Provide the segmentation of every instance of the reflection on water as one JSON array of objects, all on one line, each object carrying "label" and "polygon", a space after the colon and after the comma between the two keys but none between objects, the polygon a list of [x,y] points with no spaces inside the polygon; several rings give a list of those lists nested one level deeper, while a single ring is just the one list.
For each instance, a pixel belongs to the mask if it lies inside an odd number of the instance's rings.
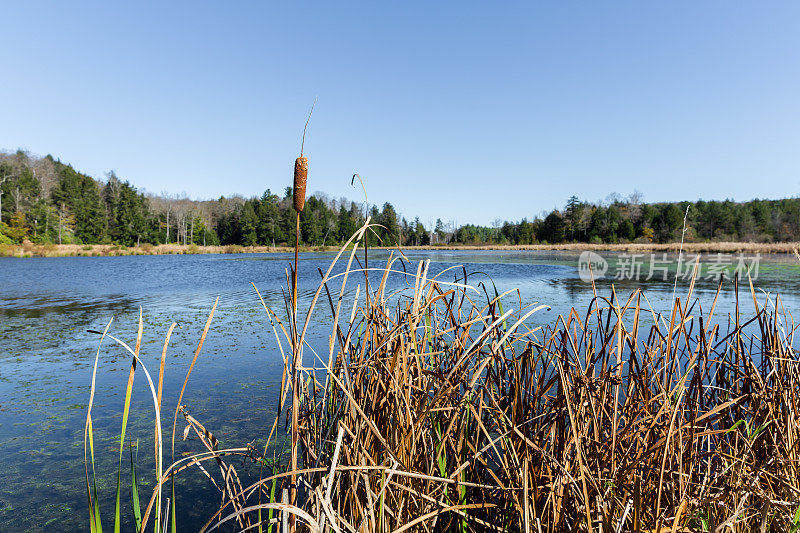
[{"label": "reflection on water", "polygon": [[[0,259],[0,462],[3,466],[0,488],[0,530],[85,530],[86,520],[82,442],[86,405],[98,337],[86,330],[102,330],[113,316],[112,334],[127,342],[134,343],[140,307],[144,323],[142,357],[149,370],[156,372],[165,333],[173,321],[178,323],[170,345],[165,377],[163,426],[166,434],[171,430],[171,412],[209,312],[217,296],[220,302],[210,331],[184,397],[189,410],[212,430],[224,446],[238,446],[263,437],[274,417],[282,363],[269,322],[250,282],[255,283],[267,303],[278,311],[285,308],[284,282],[290,254],[263,255],[141,256],[124,257]],[[393,266],[410,274],[389,277],[390,290],[413,286],[418,260],[431,259],[429,278],[453,265],[464,265],[442,275],[444,280],[464,279],[489,297],[515,287],[519,292],[509,296],[509,307],[546,302],[552,309],[531,316],[531,324],[545,324],[574,306],[585,308],[593,298],[592,286],[578,279],[578,252],[409,251],[406,255],[413,264]],[[101,349],[96,404],[93,413],[101,495],[105,502],[113,501],[121,410],[129,360],[120,348],[106,342]],[[129,436],[139,440],[138,470],[142,495],[152,487],[152,404],[143,376],[137,374]],[[800,295],[800,269],[794,257],[763,257],[757,283],[764,291],[780,292],[789,311],[796,309]],[[632,290],[642,289],[656,311],[668,312],[673,281],[598,280],[597,293],[610,297],[612,287],[623,301]],[[197,483],[181,482],[179,503],[188,529],[213,510],[218,498],[199,477]],[[301,314],[313,298],[320,274],[327,269],[332,254],[304,254],[301,259]],[[326,302],[310,328],[312,344],[323,343],[330,326]],[[694,289],[698,304],[707,310],[717,290],[718,282],[701,278]],[[721,320],[736,305],[732,283],[725,282],[716,311]],[[370,250],[369,267],[383,267],[388,254]],[[177,442],[176,454],[199,449],[198,441]],[[238,465],[243,477],[259,474],[249,464]],[[352,290],[365,279],[359,273],[347,282]],[[749,289],[741,288],[741,297],[752,307]],[[679,282],[677,294],[685,295],[689,281]],[[371,272],[370,283],[379,284],[381,273]],[[102,511],[106,518],[114,511],[110,502]],[[605,254],[613,266],[619,254]],[[188,506],[188,501],[205,501],[208,505]],[[339,290],[341,277],[332,286]]]}]

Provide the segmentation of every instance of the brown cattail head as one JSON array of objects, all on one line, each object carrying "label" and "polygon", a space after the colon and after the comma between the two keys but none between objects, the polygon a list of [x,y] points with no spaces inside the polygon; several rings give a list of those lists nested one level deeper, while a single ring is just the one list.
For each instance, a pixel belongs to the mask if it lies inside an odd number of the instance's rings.
[{"label": "brown cattail head", "polygon": [[304,209],[305,201],[306,187],[308,171],[308,163],[307,158],[303,157],[296,158],[294,169],[294,178],[293,197],[294,207],[296,211],[300,212]]}]

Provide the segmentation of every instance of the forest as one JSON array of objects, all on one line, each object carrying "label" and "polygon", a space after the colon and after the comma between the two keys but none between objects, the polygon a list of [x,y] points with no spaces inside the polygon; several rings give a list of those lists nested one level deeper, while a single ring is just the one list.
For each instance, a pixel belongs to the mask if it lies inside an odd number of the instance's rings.
[{"label": "forest", "polygon": [[[15,152],[0,152],[0,244],[38,243],[43,244],[116,244],[124,246],[171,243],[189,245],[271,245],[294,244],[295,214],[290,187],[278,195],[267,189],[260,197],[246,198],[238,195],[200,201],[183,196],[145,193],[111,171],[100,181],[48,155],[41,158],[19,149]],[[800,240],[800,198],[742,201],[643,202],[640,192],[626,197],[613,194],[603,201],[588,202],[573,194],[561,209],[511,222],[498,217],[490,226],[460,225],[438,219],[425,226],[418,217],[411,220],[400,216],[390,202],[379,206],[332,198],[323,193],[311,194],[301,215],[301,244],[313,247],[342,244],[364,221],[367,213],[378,226],[370,237],[370,245],[475,245],[556,244],[568,242],[609,243],[662,243],[679,241],[686,222],[686,242],[714,241],[783,242]]]}]

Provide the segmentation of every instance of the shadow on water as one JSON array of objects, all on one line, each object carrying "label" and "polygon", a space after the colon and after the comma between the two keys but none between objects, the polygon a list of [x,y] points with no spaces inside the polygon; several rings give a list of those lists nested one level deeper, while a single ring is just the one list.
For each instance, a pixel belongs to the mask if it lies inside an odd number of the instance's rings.
[{"label": "shadow on water", "polygon": [[25,319],[37,319],[57,314],[75,316],[91,317],[96,313],[118,314],[138,307],[136,300],[125,295],[110,295],[100,299],[74,300],[70,299],[61,300],[54,298],[37,296],[30,298],[20,297],[16,298],[0,299],[0,317],[12,319],[16,318]]}]

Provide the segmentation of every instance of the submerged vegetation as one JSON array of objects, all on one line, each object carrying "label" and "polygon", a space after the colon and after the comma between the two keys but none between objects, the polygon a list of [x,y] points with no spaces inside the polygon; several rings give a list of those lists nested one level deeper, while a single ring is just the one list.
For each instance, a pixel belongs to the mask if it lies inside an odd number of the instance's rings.
[{"label": "submerged vegetation", "polygon": [[[715,315],[716,300],[702,303],[689,292],[662,309],[650,305],[645,294],[597,294],[587,309],[574,309],[539,328],[532,325],[543,305],[524,307],[517,291],[498,294],[491,284],[478,283],[462,268],[451,268],[429,279],[427,261],[412,264],[399,253],[377,268],[363,246],[370,224],[361,228],[325,273],[308,309],[295,313],[289,275],[284,312],[263,305],[285,363],[277,416],[266,437],[267,447],[222,449],[213,434],[181,402],[165,408],[169,425],[161,429],[163,357],[159,371],[146,375],[155,411],[156,486],[137,487],[130,512],[141,531],[180,530],[181,507],[193,504],[175,493],[174,479],[198,468],[221,491],[221,505],[202,530],[303,531],[692,531],[794,531],[800,529],[800,484],[796,473],[800,435],[796,406],[800,400],[800,354],[793,348],[795,324],[777,296],[759,294],[747,281],[733,288],[739,300],[732,316]],[[91,401],[86,423],[87,493],[93,530],[100,531],[100,498],[94,486]],[[333,327],[325,347],[309,342],[309,318],[323,308],[331,314]],[[180,458],[169,455],[175,439],[191,433],[204,445],[204,452]],[[133,377],[140,365],[138,340],[134,349],[124,345],[132,359],[123,418],[122,444]],[[245,462],[263,465],[263,476],[245,485],[237,473]],[[213,309],[183,385],[187,383],[213,319]],[[285,445],[288,432],[297,435],[294,462]],[[393,291],[390,277],[401,277],[401,288]],[[116,496],[116,524],[124,506]],[[177,426],[178,417],[187,424],[183,432]],[[120,472],[126,469],[120,447]]]}]

